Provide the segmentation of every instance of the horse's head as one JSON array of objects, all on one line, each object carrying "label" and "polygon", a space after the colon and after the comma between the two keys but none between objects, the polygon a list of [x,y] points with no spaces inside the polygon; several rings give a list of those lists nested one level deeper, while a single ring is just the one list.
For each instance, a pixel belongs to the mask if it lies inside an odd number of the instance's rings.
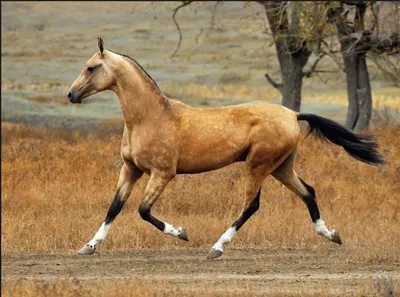
[{"label": "horse's head", "polygon": [[70,88],[68,94],[68,98],[71,103],[82,103],[82,100],[87,97],[97,93],[111,88],[111,87],[115,82],[115,78],[114,74],[111,70],[110,65],[107,61],[107,57],[112,53],[105,50],[103,40],[100,38],[98,38],[98,42],[99,52],[95,53],[88,61],[83,69],[77,78],[73,83]]}]

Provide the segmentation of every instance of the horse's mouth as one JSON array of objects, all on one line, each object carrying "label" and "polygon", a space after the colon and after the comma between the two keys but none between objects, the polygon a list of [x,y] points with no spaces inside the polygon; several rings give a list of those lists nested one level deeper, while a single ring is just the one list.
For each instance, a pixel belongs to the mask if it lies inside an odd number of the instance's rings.
[{"label": "horse's mouth", "polygon": [[69,101],[73,104],[82,104],[83,98],[81,97],[77,97],[79,98],[70,98]]},{"label": "horse's mouth", "polygon": [[81,104],[84,98],[83,94],[82,89],[77,90],[79,91],[73,92],[69,91],[67,98],[68,96],[69,101],[74,104],[76,103]]}]

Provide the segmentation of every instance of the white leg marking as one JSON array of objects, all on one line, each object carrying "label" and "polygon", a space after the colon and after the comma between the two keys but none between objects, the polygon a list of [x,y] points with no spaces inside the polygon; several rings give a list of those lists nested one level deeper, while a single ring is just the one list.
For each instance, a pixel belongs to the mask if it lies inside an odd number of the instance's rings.
[{"label": "white leg marking", "polygon": [[330,230],[326,227],[325,223],[322,219],[318,219],[314,224],[315,232],[316,230],[317,234],[322,235],[326,237],[331,240],[332,240],[335,232],[335,230]]},{"label": "white leg marking", "polygon": [[93,248],[99,243],[101,243],[106,237],[108,231],[111,225],[111,223],[105,224],[107,223],[103,222],[99,229],[91,241],[89,241],[88,245]]},{"label": "white leg marking", "polygon": [[181,236],[182,227],[178,228],[176,228],[173,226],[165,222],[164,221],[165,226],[163,232],[166,234],[168,234],[179,238],[180,234]]},{"label": "white leg marking", "polygon": [[235,234],[236,234],[236,229],[233,226],[226,230],[226,231],[214,245],[212,248],[219,251],[223,252],[223,249],[224,245],[230,242]]}]

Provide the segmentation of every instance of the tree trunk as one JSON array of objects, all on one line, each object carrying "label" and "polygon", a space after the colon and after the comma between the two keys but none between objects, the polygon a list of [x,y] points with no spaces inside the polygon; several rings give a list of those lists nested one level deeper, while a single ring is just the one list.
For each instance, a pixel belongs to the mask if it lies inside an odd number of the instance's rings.
[{"label": "tree trunk", "polygon": [[280,58],[280,68],[282,75],[283,82],[281,90],[282,96],[282,103],[284,106],[296,111],[300,111],[301,103],[302,82],[303,78],[303,62],[300,58],[296,58],[291,55],[286,55]]},{"label": "tree trunk", "polygon": [[372,100],[370,82],[366,61],[366,54],[368,50],[366,44],[368,36],[364,31],[364,17],[367,7],[365,2],[355,2],[356,8],[356,12],[354,17],[353,26],[349,25],[346,19],[347,13],[344,13],[343,4],[339,7],[328,10],[328,18],[335,23],[339,39],[341,46],[341,50],[345,67],[348,98],[348,112],[345,125],[348,129],[360,131],[368,128],[371,117],[372,107]]},{"label": "tree trunk", "polygon": [[371,117],[372,109],[372,99],[370,81],[369,75],[367,67],[365,54],[361,54],[359,58],[358,69],[358,84],[357,95],[359,107],[359,116],[354,128],[355,131],[360,131],[364,130],[368,128]]},{"label": "tree trunk", "polygon": [[282,105],[296,111],[300,111],[301,102],[302,80],[304,76],[303,69],[307,63],[311,52],[304,43],[299,40],[299,34],[300,10],[295,4],[292,8],[290,23],[286,8],[289,3],[285,1],[273,2],[275,1],[259,2],[264,6],[266,14],[274,40],[283,82],[279,84],[273,81],[268,74],[265,75],[268,81],[282,93]]},{"label": "tree trunk", "polygon": [[346,75],[348,99],[348,111],[345,125],[348,129],[360,131],[368,128],[371,117],[372,103],[371,89],[366,61],[365,53],[357,54],[353,52],[349,54],[345,54],[345,49],[343,52]]},{"label": "tree trunk", "polygon": [[347,90],[348,100],[348,109],[345,124],[347,128],[352,130],[355,126],[359,115],[359,107],[357,93],[357,87],[358,83],[357,78],[357,58],[355,54],[347,56],[343,54],[344,63],[346,75]]}]

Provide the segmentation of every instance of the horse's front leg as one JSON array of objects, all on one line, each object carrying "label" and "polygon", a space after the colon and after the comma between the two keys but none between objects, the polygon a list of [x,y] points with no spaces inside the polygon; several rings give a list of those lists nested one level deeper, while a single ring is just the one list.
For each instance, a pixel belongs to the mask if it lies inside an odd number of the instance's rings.
[{"label": "horse's front leg", "polygon": [[161,221],[154,217],[151,213],[151,209],[154,204],[160,196],[165,188],[169,181],[173,179],[174,175],[175,174],[171,174],[163,172],[156,171],[151,173],[145,192],[145,197],[141,203],[138,210],[140,215],[142,219],[150,223],[158,229],[164,233],[171,235],[183,240],[188,241],[188,238],[185,231],[182,227],[177,228],[167,223],[168,222]]},{"label": "horse's front leg", "polygon": [[125,163],[122,167],[120,172],[119,179],[115,196],[110,206],[105,219],[101,225],[99,229],[91,240],[77,252],[79,254],[85,255],[94,254],[96,245],[104,241],[108,231],[112,223],[115,218],[120,212],[124,204],[128,198],[135,184],[140,178],[144,173],[139,169],[132,163]]}]

